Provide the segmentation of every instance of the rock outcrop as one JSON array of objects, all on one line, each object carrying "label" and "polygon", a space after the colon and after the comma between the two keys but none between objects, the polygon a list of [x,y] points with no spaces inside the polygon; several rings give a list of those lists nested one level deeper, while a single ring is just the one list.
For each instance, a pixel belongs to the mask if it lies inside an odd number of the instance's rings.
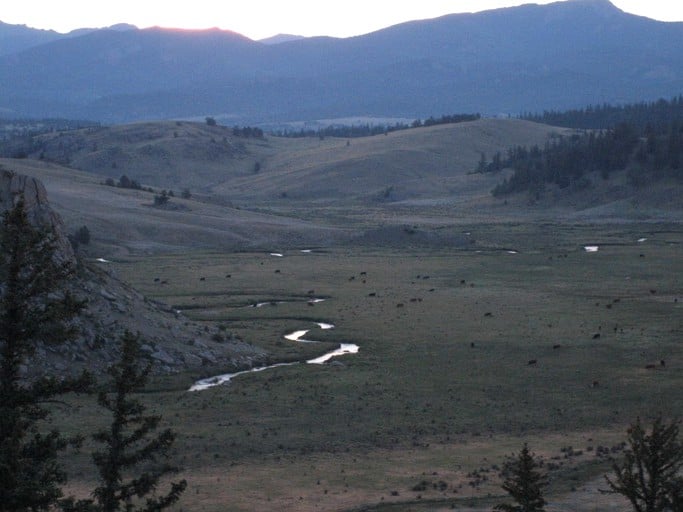
[{"label": "rock outcrop", "polygon": [[36,228],[53,230],[56,236],[57,247],[56,256],[61,261],[65,261],[75,264],[76,258],[71,244],[68,239],[64,225],[58,214],[50,207],[45,187],[38,179],[6,170],[0,168],[0,213],[10,209],[23,197],[28,220]]},{"label": "rock outcrop", "polygon": [[192,322],[163,304],[148,299],[139,292],[117,278],[101,263],[79,261],[66,234],[66,229],[59,215],[49,206],[46,189],[38,179],[0,169],[0,214],[14,206],[23,196],[28,219],[35,227],[49,229],[55,233],[57,245],[56,258],[72,263],[77,270],[73,279],[67,286],[77,297],[88,300],[86,308],[74,322],[80,334],[76,339],[59,345],[44,343],[37,347],[35,355],[24,369],[27,376],[49,373],[56,374],[75,374],[86,368],[100,375],[119,355],[119,337],[126,330],[139,333],[143,340],[143,349],[154,363],[153,373],[166,374],[189,371],[199,374],[250,367],[263,361],[265,353],[225,332],[211,332],[204,326]]}]

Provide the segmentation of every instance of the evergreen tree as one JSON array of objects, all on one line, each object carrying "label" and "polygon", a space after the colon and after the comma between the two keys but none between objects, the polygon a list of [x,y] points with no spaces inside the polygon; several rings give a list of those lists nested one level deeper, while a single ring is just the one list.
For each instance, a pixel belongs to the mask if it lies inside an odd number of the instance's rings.
[{"label": "evergreen tree", "polygon": [[642,427],[639,419],[629,428],[627,440],[629,447],[625,454],[625,460],[620,464],[613,464],[614,478],[605,477],[610,489],[604,492],[622,495],[627,498],[636,512],[683,511],[683,477],[679,474],[683,468],[683,445],[678,438],[679,430],[679,423],[675,421],[668,424],[658,417],[654,422],[649,435]]},{"label": "evergreen tree", "polygon": [[[119,361],[110,367],[109,373],[112,378],[113,393],[101,392],[98,397],[98,403],[112,414],[110,427],[95,434],[94,439],[104,445],[103,450],[92,454],[99,473],[101,484],[93,493],[101,512],[127,511],[151,512],[161,510],[176,502],[186,487],[185,480],[172,483],[168,495],[156,496],[156,490],[160,477],[175,471],[173,467],[160,461],[173,444],[175,436],[169,428],[150,438],[159,425],[160,416],[144,416],[145,407],[137,400],[132,397],[133,393],[143,388],[147,380],[152,363],[142,363],[139,337],[127,332],[121,338],[121,356]],[[145,464],[145,470],[135,477],[130,477],[133,468]]]},{"label": "evergreen tree", "polygon": [[519,455],[510,457],[504,466],[503,473],[505,477],[502,487],[510,496],[516,504],[498,504],[493,509],[505,512],[543,512],[546,502],[542,495],[543,488],[547,485],[546,476],[538,470],[538,464],[525,443]]},{"label": "evergreen tree", "polygon": [[86,390],[90,380],[87,373],[78,378],[39,377],[29,381],[23,376],[22,367],[30,364],[38,342],[53,345],[62,343],[76,335],[71,321],[81,310],[84,304],[76,299],[63,287],[74,271],[70,264],[61,261],[56,254],[56,238],[54,232],[34,228],[28,221],[23,198],[20,198],[14,207],[6,212],[0,230],[0,511],[41,511],[51,509],[62,496],[61,485],[66,482],[66,475],[57,460],[58,454],[77,440],[65,438],[57,431],[41,432],[40,425],[50,415],[46,404],[58,396],[69,392]]}]

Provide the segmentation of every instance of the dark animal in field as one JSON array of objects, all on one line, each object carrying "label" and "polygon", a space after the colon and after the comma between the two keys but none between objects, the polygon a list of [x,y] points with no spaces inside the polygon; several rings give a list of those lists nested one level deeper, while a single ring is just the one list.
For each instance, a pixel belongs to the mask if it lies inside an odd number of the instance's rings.
[{"label": "dark animal in field", "polygon": [[655,294],[658,292],[654,289],[651,289],[649,290],[651,294]]},{"label": "dark animal in field", "polygon": [[471,342],[470,345],[471,348],[474,348],[475,347],[475,343],[473,342]]},{"label": "dark animal in field", "polygon": [[204,281],[207,279],[204,277],[200,277],[200,281]]},{"label": "dark animal in field", "polygon": [[363,271],[361,272],[360,273],[361,276],[366,276],[367,274],[367,272]]},{"label": "dark animal in field", "polygon": [[159,282],[160,280],[160,278],[156,277],[158,278],[154,278],[154,282]]},{"label": "dark animal in field", "polygon": [[355,280],[355,276],[350,276],[352,277],[349,277],[348,281],[353,281]]},{"label": "dark animal in field", "polygon": [[595,380],[594,380],[591,385],[592,388],[596,388],[599,387],[599,381]]},{"label": "dark animal in field", "polygon": [[602,336],[601,335],[600,333],[595,333],[594,335],[593,333],[592,339],[598,339]]},{"label": "dark animal in field", "polygon": [[404,304],[402,303],[397,303],[396,306],[398,308],[403,308],[404,306]]},{"label": "dark animal in field", "polygon": [[535,359],[531,359],[533,360],[529,360],[527,364],[531,366],[535,365],[537,364],[537,360]]},{"label": "dark animal in field", "polygon": [[281,273],[282,272],[278,269],[277,269],[273,272],[277,273]]},{"label": "dark animal in field", "polygon": [[372,292],[367,295],[370,297],[376,297],[376,293],[374,292]]},{"label": "dark animal in field", "polygon": [[231,278],[231,274],[226,274],[225,278]]},{"label": "dark animal in field", "polygon": [[492,313],[493,312],[487,312],[483,315],[486,317],[491,317],[493,316]]},{"label": "dark animal in field", "polygon": [[554,349],[558,349],[562,347],[562,345],[560,344],[554,344],[552,348]]},{"label": "dark animal in field", "polygon": [[429,292],[434,292],[435,290],[435,288],[431,288],[430,290],[429,288]]},{"label": "dark animal in field", "polygon": [[313,295],[315,294],[315,290],[311,289],[312,290],[308,290],[307,294],[309,295]]},{"label": "dark animal in field", "polygon": [[661,367],[665,367],[666,365],[666,364],[665,360],[661,359],[663,360],[660,360],[660,365]]},{"label": "dark animal in field", "polygon": [[306,303],[309,305],[307,306],[313,307],[314,305],[314,303],[310,301]]},{"label": "dark animal in field", "polygon": [[656,367],[656,365],[654,364],[647,364],[646,366],[645,364],[645,369],[655,369]]}]

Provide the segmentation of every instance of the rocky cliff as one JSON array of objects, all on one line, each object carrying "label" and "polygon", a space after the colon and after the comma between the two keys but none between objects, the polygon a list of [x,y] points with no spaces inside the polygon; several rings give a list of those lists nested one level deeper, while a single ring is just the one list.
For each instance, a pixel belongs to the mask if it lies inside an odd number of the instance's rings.
[{"label": "rocky cliff", "polygon": [[126,330],[139,332],[143,339],[143,349],[154,363],[153,373],[164,374],[191,371],[197,374],[207,374],[219,370],[245,368],[262,361],[266,354],[225,332],[219,336],[207,330],[205,326],[194,323],[163,304],[148,299],[112,274],[105,263],[88,263],[79,261],[69,241],[61,218],[49,205],[46,189],[38,179],[0,169],[0,213],[10,208],[23,196],[29,221],[35,226],[54,230],[57,241],[56,258],[72,263],[77,270],[73,279],[68,285],[75,295],[88,301],[86,308],[76,321],[80,334],[75,340],[57,346],[46,343],[36,348],[36,355],[25,369],[27,375],[49,373],[59,374],[74,373],[86,368],[97,374],[102,373],[119,355],[118,338]]},{"label": "rocky cliff", "polygon": [[56,235],[57,247],[56,255],[60,260],[69,262],[75,265],[76,259],[73,249],[67,237],[63,222],[59,216],[50,206],[48,202],[46,189],[38,179],[29,176],[18,174],[12,171],[0,169],[0,213],[12,208],[23,196],[28,219],[34,227],[53,230]]}]

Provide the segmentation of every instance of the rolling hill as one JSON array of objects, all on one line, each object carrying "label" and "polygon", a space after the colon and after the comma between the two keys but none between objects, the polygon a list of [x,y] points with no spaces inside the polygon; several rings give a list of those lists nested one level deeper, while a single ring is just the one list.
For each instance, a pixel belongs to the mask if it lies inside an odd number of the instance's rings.
[{"label": "rolling hill", "polygon": [[319,204],[372,204],[376,202],[445,197],[463,194],[478,177],[470,175],[482,153],[489,155],[515,145],[543,144],[550,134],[568,132],[566,130],[514,119],[483,119],[473,122],[441,125],[394,132],[384,135],[352,139],[284,138],[277,137],[249,138],[235,136],[231,128],[186,122],[141,123],[46,134],[34,138],[32,157],[71,167],[107,178],[117,179],[124,174],[146,186],[179,191],[188,187],[195,195],[214,202],[266,207],[274,201]]},{"label": "rolling hill", "polygon": [[572,0],[543,6],[531,5],[406,23],[358,37],[339,39],[322,37],[292,40],[278,44],[264,44],[224,30],[190,31],[155,29],[117,31],[101,30],[43,44],[0,57],[0,108],[10,116],[54,116],[93,119],[109,122],[214,115],[228,124],[277,122],[363,115],[415,118],[452,112],[512,113],[569,108],[596,102],[615,103],[674,96],[683,88],[683,23],[663,23],[623,13],[606,0]]},{"label": "rolling hill", "polygon": [[[2,161],[3,167],[40,178],[46,185],[52,203],[72,232],[86,224],[93,234],[94,246],[88,249],[93,257],[112,254],[169,252],[192,248],[227,250],[279,250],[285,248],[323,247],[352,242],[401,243],[418,228],[425,236],[409,236],[410,243],[457,243],[463,225],[480,222],[516,222],[546,220],[557,222],[620,222],[626,220],[675,221],[680,214],[681,184],[657,181],[644,189],[631,188],[624,173],[614,173],[607,182],[599,176],[589,176],[590,185],[578,191],[549,189],[531,204],[526,193],[496,199],[489,192],[510,172],[474,173],[482,153],[489,156],[512,146],[540,144],[570,130],[514,119],[483,119],[471,122],[423,127],[358,139],[319,138],[235,137],[231,128],[186,122],[140,123],[48,134],[36,138],[32,158]],[[105,186],[106,179],[116,181],[124,174],[154,192]],[[175,191],[167,205],[155,205],[155,198],[162,190]],[[191,198],[180,198],[184,189],[189,189]]]}]

